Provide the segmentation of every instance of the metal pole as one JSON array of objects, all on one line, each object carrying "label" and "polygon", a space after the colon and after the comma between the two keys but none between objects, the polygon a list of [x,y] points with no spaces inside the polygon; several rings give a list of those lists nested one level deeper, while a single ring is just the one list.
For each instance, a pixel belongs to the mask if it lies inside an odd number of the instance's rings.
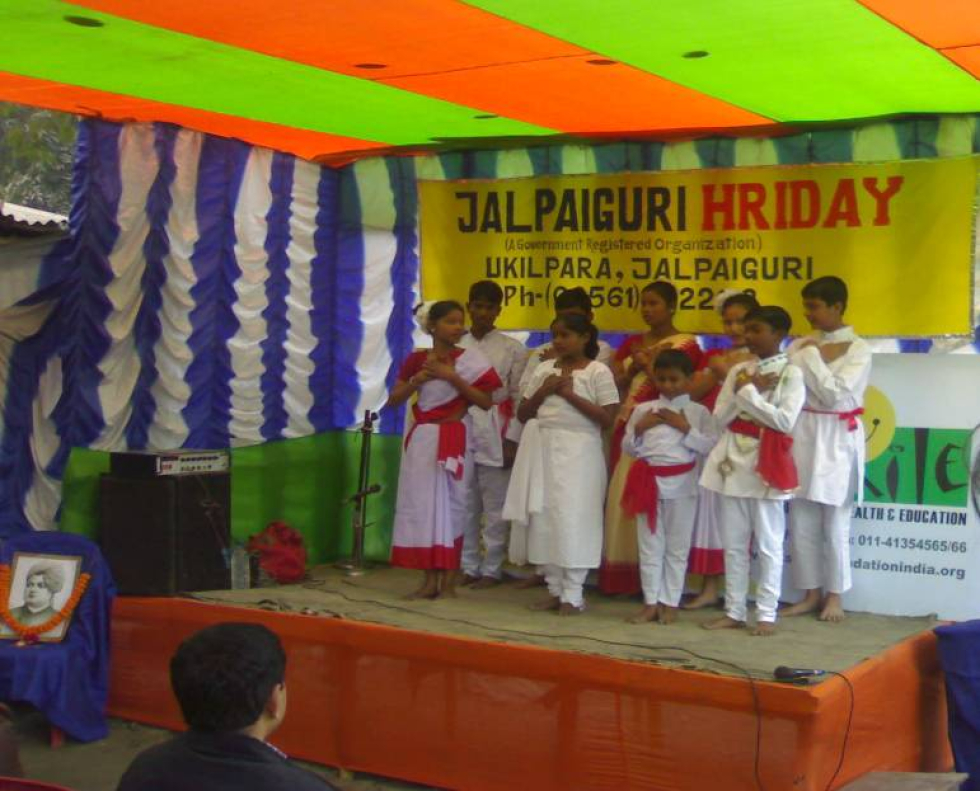
[{"label": "metal pole", "polygon": [[355,506],[352,523],[353,530],[352,553],[350,560],[341,562],[337,565],[344,569],[349,576],[357,576],[365,573],[364,554],[364,534],[367,523],[367,497],[380,491],[380,485],[370,485],[370,448],[376,414],[367,409],[364,417],[364,421],[359,431],[361,438],[360,460],[357,492],[346,501],[354,502]]}]

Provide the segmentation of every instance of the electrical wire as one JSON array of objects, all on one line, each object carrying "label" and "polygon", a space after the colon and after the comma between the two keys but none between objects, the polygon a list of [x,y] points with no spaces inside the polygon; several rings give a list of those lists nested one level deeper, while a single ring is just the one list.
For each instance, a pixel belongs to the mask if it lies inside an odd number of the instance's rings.
[{"label": "electrical wire", "polygon": [[[590,635],[538,632],[493,626],[468,619],[451,617],[375,599],[353,597],[338,589],[326,587],[326,580],[302,583],[303,588],[335,595],[351,603],[372,605],[390,610],[424,616],[434,620],[465,625],[492,633],[502,633],[551,640],[576,640],[590,642],[602,645],[638,649],[653,654],[648,661],[677,662],[677,657],[655,655],[658,651],[679,653],[693,658],[737,671],[748,682],[756,724],[753,763],[753,776],[759,791],[766,791],[761,775],[762,737],[763,720],[757,685],[757,680],[749,669],[731,661],[699,653],[683,646],[667,645],[656,645],[604,639]],[[843,766],[849,741],[855,707],[855,692],[851,681],[841,672],[826,669],[826,674],[840,677],[847,687],[849,695],[849,706],[845,730],[838,761],[833,773],[824,790],[829,791],[838,777]],[[206,598],[196,595],[200,599]]]},{"label": "electrical wire", "polygon": [[848,688],[850,703],[844,735],[838,762],[833,774],[825,787],[825,791],[829,791],[833,785],[843,766],[849,740],[855,706],[855,692],[852,683],[846,675],[837,671],[827,670],[826,673],[842,679]]},{"label": "electrical wire", "polygon": [[[750,687],[756,726],[753,768],[754,779],[760,791],[767,791],[761,777],[762,712],[755,679],[750,670],[730,661],[702,654],[681,646],[665,645],[655,645],[609,640],[589,635],[567,634],[554,634],[491,626],[466,619],[445,616],[374,599],[352,597],[339,590],[325,587],[325,581],[310,583],[303,583],[302,587],[336,595],[351,603],[370,604],[387,609],[414,614],[420,614],[435,620],[461,624],[491,632],[500,632],[528,637],[559,640],[571,639],[592,642],[602,645],[634,648],[648,652],[669,651],[685,654],[690,657],[732,669],[744,676]],[[678,661],[669,657],[659,657],[660,661]]]}]

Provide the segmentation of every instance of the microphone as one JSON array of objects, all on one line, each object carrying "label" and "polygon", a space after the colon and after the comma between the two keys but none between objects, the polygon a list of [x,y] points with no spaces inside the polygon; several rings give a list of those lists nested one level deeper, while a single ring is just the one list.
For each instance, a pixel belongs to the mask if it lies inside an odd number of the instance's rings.
[{"label": "microphone", "polygon": [[813,669],[778,666],[773,672],[774,679],[784,681],[794,681],[814,676],[820,676],[825,675],[827,671],[819,669]]}]

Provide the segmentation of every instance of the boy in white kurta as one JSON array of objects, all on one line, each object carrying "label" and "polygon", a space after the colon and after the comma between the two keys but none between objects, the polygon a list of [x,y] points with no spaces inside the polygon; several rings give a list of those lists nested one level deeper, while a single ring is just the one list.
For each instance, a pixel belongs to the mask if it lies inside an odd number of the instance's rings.
[{"label": "boy in white kurta", "polygon": [[624,512],[635,517],[639,552],[640,575],[645,605],[639,614],[629,619],[633,623],[656,621],[667,624],[674,622],[682,594],[697,510],[699,463],[715,444],[717,438],[712,415],[703,405],[692,401],[688,394],[694,364],[685,352],[669,349],[659,354],[653,366],[653,378],[660,395],[656,400],[641,403],[635,407],[625,428],[622,450],[641,461],[630,468],[622,500]]},{"label": "boy in white kurta", "polygon": [[729,372],[716,403],[714,418],[723,434],[705,463],[700,485],[720,494],[720,515],[726,574],[725,617],[705,624],[705,629],[743,627],[747,619],[750,538],[755,537],[759,557],[759,578],[756,591],[757,625],[751,634],[765,637],[775,632],[776,611],[781,585],[785,523],[784,504],[798,484],[788,437],[797,421],[806,396],[802,372],[778,350],[792,323],[787,311],[775,306],[764,306],[749,312],[745,319],[746,348],[760,359],[736,364]]},{"label": "boy in white kurta", "polygon": [[513,520],[512,533],[525,533],[528,561],[542,568],[551,597],[532,609],[556,610],[562,615],[572,615],[584,609],[583,586],[589,569],[598,567],[601,557],[603,506],[607,477],[601,430],[611,425],[620,399],[610,368],[595,361],[597,330],[585,317],[575,315],[556,318],[552,328],[557,358],[543,362],[535,370],[524,392],[518,412],[525,422],[504,507],[504,517]]},{"label": "boy in white kurta", "polygon": [[[502,578],[502,566],[507,549],[508,525],[501,515],[517,444],[505,438],[512,422],[516,422],[516,406],[520,396],[519,384],[528,359],[526,349],[520,342],[501,333],[494,325],[502,310],[503,292],[499,285],[491,281],[479,281],[471,286],[466,307],[471,320],[470,330],[459,343],[460,348],[478,348],[490,361],[504,385],[493,393],[493,405],[489,411],[471,407],[475,468],[473,479],[467,493],[467,512],[461,562],[464,579],[463,584],[478,589],[495,586]],[[481,555],[481,526],[483,550]]]},{"label": "boy in white kurta", "polygon": [[862,498],[865,443],[864,425],[859,417],[863,410],[863,399],[870,375],[872,356],[871,347],[843,322],[848,294],[845,282],[829,275],[810,282],[802,291],[805,315],[818,334],[795,341],[789,348],[790,360],[803,371],[806,388],[806,403],[794,433],[794,454],[800,478],[800,490],[789,507],[789,527],[794,584],[806,593],[803,601],[784,610],[783,615],[797,615],[819,611],[820,620],[834,622],[844,619],[840,596],[851,587],[849,540],[852,506]]}]

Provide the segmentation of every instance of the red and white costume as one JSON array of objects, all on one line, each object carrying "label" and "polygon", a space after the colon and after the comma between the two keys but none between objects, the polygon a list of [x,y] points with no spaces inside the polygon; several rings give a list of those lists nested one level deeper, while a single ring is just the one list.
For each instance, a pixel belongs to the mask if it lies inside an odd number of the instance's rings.
[{"label": "red and white costume", "polygon": [[[473,456],[470,418],[467,411],[468,401],[449,383],[439,378],[423,382],[417,392],[417,400],[413,408],[414,424],[406,437],[400,470],[391,555],[391,565],[420,569],[459,569],[466,512],[466,492],[473,474]],[[486,392],[492,392],[502,385],[487,356],[476,349],[456,349],[453,355],[456,372],[471,385]],[[399,380],[406,381],[422,369],[429,354],[427,350],[412,352],[397,375]]]},{"label": "red and white costume", "polygon": [[[640,576],[645,603],[651,606],[661,603],[676,608],[682,595],[698,500],[698,478],[701,459],[713,448],[717,438],[714,421],[710,412],[686,394],[670,399],[663,397],[636,406],[626,425],[622,446],[623,453],[638,460],[630,469],[621,504],[627,514],[635,517],[639,554]],[[649,428],[637,437],[634,426],[646,415],[662,408],[683,413],[691,427],[687,435],[665,424]]]},{"label": "red and white costume", "polygon": [[[791,454],[789,433],[793,430],[806,398],[802,370],[788,363],[787,355],[779,354],[765,360],[739,363],[730,370],[717,400],[714,417],[723,434],[707,459],[701,478],[701,486],[720,494],[720,521],[725,557],[726,588],[725,607],[728,618],[744,622],[747,617],[750,539],[754,536],[759,556],[759,577],[756,594],[757,613],[759,622],[774,622],[781,586],[785,524],[784,501],[791,498],[797,482]],[[742,370],[751,375],[758,372],[779,374],[776,386],[762,394],[751,382],[735,392],[734,383]]]}]

